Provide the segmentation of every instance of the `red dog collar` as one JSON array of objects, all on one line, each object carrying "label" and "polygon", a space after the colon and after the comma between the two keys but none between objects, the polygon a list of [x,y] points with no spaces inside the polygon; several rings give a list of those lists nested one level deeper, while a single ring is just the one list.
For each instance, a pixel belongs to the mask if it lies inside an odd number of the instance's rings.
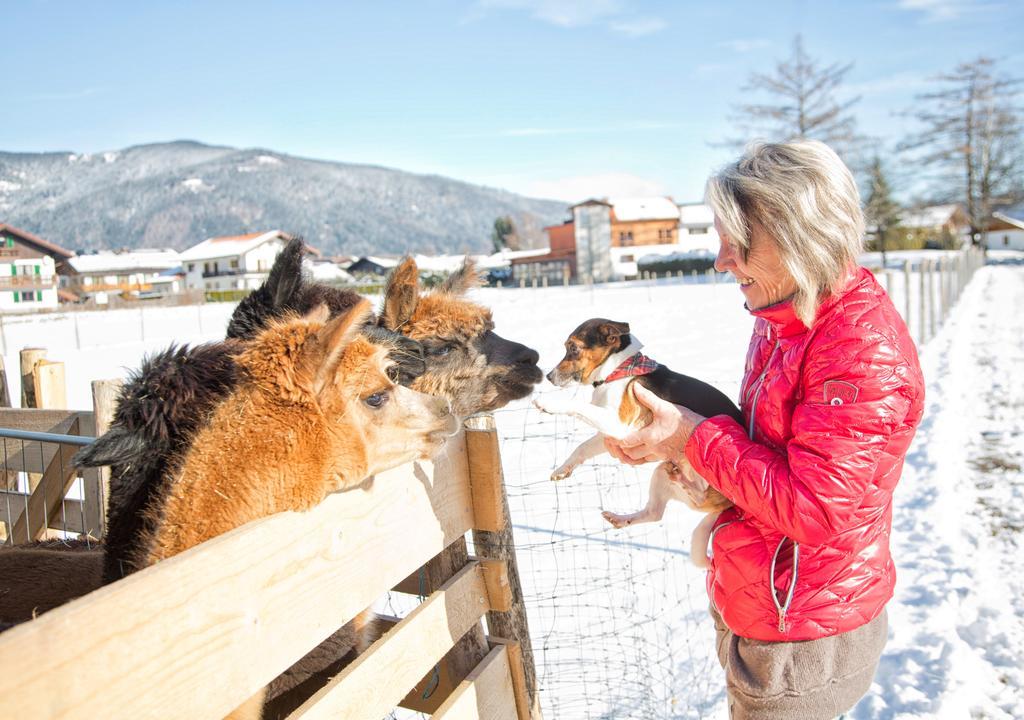
[{"label": "red dog collar", "polygon": [[631,376],[639,376],[649,374],[658,368],[660,364],[639,352],[624,360],[606,379],[594,381],[592,384],[595,388],[603,384]]}]

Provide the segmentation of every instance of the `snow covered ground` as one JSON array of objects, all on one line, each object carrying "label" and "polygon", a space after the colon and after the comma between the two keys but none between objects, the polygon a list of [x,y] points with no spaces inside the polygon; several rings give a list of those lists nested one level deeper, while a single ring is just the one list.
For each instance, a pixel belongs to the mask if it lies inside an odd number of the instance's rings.
[{"label": "snow covered ground", "polygon": [[[938,334],[921,351],[929,393],[926,414],[896,494],[893,546],[899,573],[896,597],[890,605],[890,640],[872,691],[852,713],[857,720],[911,718],[1024,718],[1024,556],[1020,551],[1024,514],[1024,255],[1005,254],[978,272]],[[688,562],[689,536],[699,517],[678,504],[670,507],[663,522],[615,532],[600,518],[601,509],[634,510],[646,502],[648,469],[624,468],[606,460],[588,464],[562,483],[549,482],[548,474],[588,432],[570,420],[543,415],[523,401],[497,413],[506,479],[545,715],[551,719],[620,718],[726,718],[722,674],[715,658],[702,573]],[[737,395],[751,323],[735,284],[693,285],[667,280],[586,288],[480,290],[478,299],[492,307],[500,334],[535,346],[546,369],[559,359],[565,335],[583,319],[600,316],[629,321],[651,356],[673,368],[707,379],[732,396]],[[67,362],[70,405],[90,408],[88,380],[117,376],[172,340],[193,342],[220,337],[232,306],[113,312],[4,320],[3,349],[8,368],[17,367],[17,349],[31,345],[47,345],[50,357]],[[7,372],[17,397],[17,373]]]}]

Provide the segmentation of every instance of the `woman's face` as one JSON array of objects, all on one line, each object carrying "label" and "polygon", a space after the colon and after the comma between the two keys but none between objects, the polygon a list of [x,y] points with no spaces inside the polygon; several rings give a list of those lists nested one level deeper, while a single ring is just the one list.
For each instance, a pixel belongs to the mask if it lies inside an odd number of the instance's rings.
[{"label": "woman's face", "polygon": [[717,216],[713,222],[720,238],[720,248],[715,263],[716,271],[732,273],[739,283],[749,309],[756,310],[784,300],[796,292],[796,283],[784,266],[775,240],[756,223],[752,223],[749,253],[744,260],[742,250],[725,232]]}]

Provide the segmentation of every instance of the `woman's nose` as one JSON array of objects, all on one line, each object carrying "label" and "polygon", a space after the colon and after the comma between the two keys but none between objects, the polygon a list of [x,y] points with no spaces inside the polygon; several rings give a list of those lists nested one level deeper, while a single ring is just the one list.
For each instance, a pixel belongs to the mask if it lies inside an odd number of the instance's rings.
[{"label": "woman's nose", "polygon": [[723,242],[720,247],[714,263],[715,270],[719,272],[725,272],[731,268],[734,264],[732,257],[731,249],[728,244]]}]

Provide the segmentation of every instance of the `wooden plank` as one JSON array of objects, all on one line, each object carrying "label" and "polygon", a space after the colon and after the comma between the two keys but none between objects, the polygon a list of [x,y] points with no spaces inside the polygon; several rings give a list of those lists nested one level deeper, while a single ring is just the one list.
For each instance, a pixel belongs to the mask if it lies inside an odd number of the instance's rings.
[{"label": "wooden plank", "polygon": [[495,532],[503,530],[507,521],[504,511],[504,488],[500,455],[496,432],[480,431],[467,426],[467,450],[469,461],[470,483],[472,488],[475,520],[473,529]]},{"label": "wooden plank", "polygon": [[39,407],[35,396],[34,369],[37,362],[45,358],[48,351],[44,348],[24,348],[19,352],[21,380],[21,408],[35,408]]},{"label": "wooden plank", "polygon": [[[14,523],[10,532],[9,542],[15,544],[34,541],[43,538],[53,518],[60,516],[62,502],[78,473],[70,460],[80,446],[66,445],[58,445],[57,450],[30,496],[26,507]],[[68,434],[78,434],[78,419],[72,422]]]},{"label": "wooden plank", "polygon": [[0,718],[157,717],[222,718],[439,550],[465,534],[472,522],[472,503],[465,475],[465,445],[459,435],[433,463],[416,463],[379,475],[359,489],[333,495],[307,513],[286,512],[256,521],[114,583],[0,635]]},{"label": "wooden plank", "polygon": [[[503,529],[496,532],[474,529],[472,536],[476,555],[480,558],[504,562],[511,601],[508,612],[495,610],[487,614],[487,627],[491,635],[510,639],[518,643],[519,651],[514,659],[521,668],[531,720],[541,720],[541,715],[532,647],[524,600],[518,570],[513,533],[505,494],[498,439],[493,417],[484,415],[473,418],[466,431],[467,451],[471,457],[491,458],[483,466],[491,476],[486,483],[497,488],[500,499],[497,511],[502,516],[497,524]],[[471,483],[475,476],[471,472]]]},{"label": "wooden plank", "polygon": [[469,629],[478,623],[489,607],[482,566],[471,562],[396,625],[290,716],[291,720],[303,719],[336,718],[340,720],[359,720],[370,717],[383,717],[399,703],[412,685],[421,679]]},{"label": "wooden plank", "polygon": [[529,720],[541,717],[539,697],[531,698],[527,689],[526,678],[520,644],[512,640],[488,636],[488,640],[492,647],[496,645],[503,645],[507,648],[518,720]]},{"label": "wooden plank", "polygon": [[36,407],[47,409],[67,409],[67,400],[65,376],[65,367],[63,361],[53,361],[42,359],[35,364],[33,371],[33,379],[35,395]]},{"label": "wooden plank", "polygon": [[474,669],[432,717],[435,720],[517,720],[516,706],[513,692],[508,653],[505,646],[499,645],[488,654],[478,667]]},{"label": "wooden plank", "polygon": [[494,560],[471,558],[471,560],[479,562],[482,568],[487,589],[490,609],[496,612],[507,612],[512,609],[513,601],[511,586],[506,562],[501,560]]},{"label": "wooden plank", "polygon": [[0,354],[0,407],[11,407],[11,401],[4,357]]}]

